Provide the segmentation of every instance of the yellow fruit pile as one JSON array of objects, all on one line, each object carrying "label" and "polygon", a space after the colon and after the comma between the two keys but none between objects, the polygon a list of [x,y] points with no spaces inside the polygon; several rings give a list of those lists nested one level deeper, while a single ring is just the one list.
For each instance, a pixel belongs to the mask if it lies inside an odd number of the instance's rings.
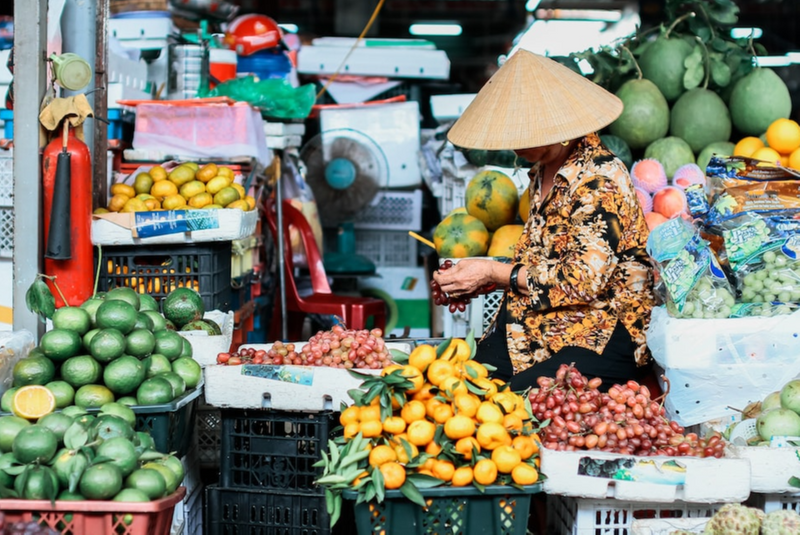
[{"label": "yellow fruit pile", "polygon": [[780,162],[782,166],[800,171],[800,125],[793,120],[780,118],[774,121],[768,128],[765,134],[760,137],[749,136],[742,139],[734,146],[733,156],[739,156],[748,157],[769,162]]},{"label": "yellow fruit pile", "polygon": [[141,294],[167,294],[178,288],[188,287],[200,293],[198,275],[187,275],[192,273],[192,268],[188,267],[184,268],[186,275],[178,277],[178,271],[173,267],[171,261],[166,261],[161,265],[148,265],[141,272],[137,270],[131,271],[127,265],[117,265],[111,260],[107,260],[107,273],[113,275],[131,275],[127,277],[116,277],[116,285],[131,288]]},{"label": "yellow fruit pile", "polygon": [[168,173],[159,165],[137,175],[132,186],[128,184],[118,183],[111,186],[111,197],[106,209],[100,208],[94,213],[156,211],[167,210],[237,208],[246,211],[253,210],[255,206],[255,199],[246,193],[243,186],[234,182],[234,172],[228,167],[209,163],[200,167],[195,163],[184,163]]},{"label": "yellow fruit pile", "polygon": [[383,490],[402,489],[408,498],[416,494],[407,487],[424,488],[441,485],[460,487],[473,485],[481,489],[488,485],[533,485],[539,480],[539,440],[536,426],[525,398],[514,392],[501,380],[488,378],[489,369],[474,360],[474,342],[454,339],[437,347],[421,344],[409,355],[407,365],[395,364],[384,369],[381,376],[365,379],[361,390],[349,392],[356,403],[342,411],[343,441],[329,443],[330,452],[320,464],[326,471],[317,482],[329,489],[351,489],[363,494],[366,501],[382,496]]}]

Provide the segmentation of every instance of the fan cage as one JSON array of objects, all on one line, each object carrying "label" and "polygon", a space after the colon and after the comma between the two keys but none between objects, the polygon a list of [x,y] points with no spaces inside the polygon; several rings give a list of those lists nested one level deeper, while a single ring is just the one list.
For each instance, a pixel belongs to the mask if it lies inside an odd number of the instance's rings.
[{"label": "fan cage", "polygon": [[359,211],[352,220],[354,228],[374,230],[393,230],[416,231],[421,230],[422,220],[422,190],[417,189],[411,192],[403,191],[391,191],[385,190],[378,193],[373,201]]}]

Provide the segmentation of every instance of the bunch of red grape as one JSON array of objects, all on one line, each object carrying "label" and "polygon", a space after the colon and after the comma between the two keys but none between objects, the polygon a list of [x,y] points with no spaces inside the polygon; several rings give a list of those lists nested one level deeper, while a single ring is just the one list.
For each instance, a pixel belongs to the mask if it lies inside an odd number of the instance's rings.
[{"label": "bunch of red grape", "polygon": [[606,394],[599,390],[602,381],[598,378],[589,380],[572,366],[562,365],[558,370],[555,378],[542,377],[538,379],[539,388],[529,394],[533,415],[541,421],[550,420],[540,433],[545,448],[562,451],[595,450],[644,456],[666,455],[677,456],[722,457],[726,444],[718,432],[700,439],[695,433],[684,434],[684,428],[677,423],[666,418],[663,406],[651,399],[649,389],[632,380],[623,385],[614,385]]},{"label": "bunch of red grape", "polygon": [[380,369],[391,365],[391,356],[383,338],[381,329],[363,330],[346,329],[337,324],[331,330],[317,332],[301,349],[292,343],[274,342],[269,350],[242,349],[237,353],[222,353],[218,355],[217,363],[230,365],[249,364],[324,366],[339,368],[359,368]]},{"label": "bunch of red grape", "polygon": [[26,522],[19,521],[6,525],[4,529],[0,529],[0,534],[7,535],[58,535],[59,532],[46,526],[40,526],[36,521]]},{"label": "bunch of red grape", "polygon": [[[457,297],[449,295],[442,291],[439,285],[435,280],[431,279],[430,286],[435,305],[440,306],[448,305],[451,313],[458,311],[464,312],[467,306],[471,300],[479,295],[490,293],[496,289],[497,286],[494,282],[483,287],[477,292],[470,294],[460,295]],[[453,264],[452,260],[446,259],[438,269],[443,270],[449,269]]]}]

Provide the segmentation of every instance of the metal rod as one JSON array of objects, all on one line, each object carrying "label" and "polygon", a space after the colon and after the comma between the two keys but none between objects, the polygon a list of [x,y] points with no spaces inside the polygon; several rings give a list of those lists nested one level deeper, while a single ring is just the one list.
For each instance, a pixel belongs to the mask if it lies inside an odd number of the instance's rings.
[{"label": "metal rod", "polygon": [[[287,341],[288,335],[287,313],[285,260],[283,214],[281,183],[280,179],[281,171],[280,159],[276,169],[275,191],[276,203],[276,214],[278,261],[280,309],[281,311],[281,337],[282,341]],[[275,157],[280,158],[280,156]]]}]

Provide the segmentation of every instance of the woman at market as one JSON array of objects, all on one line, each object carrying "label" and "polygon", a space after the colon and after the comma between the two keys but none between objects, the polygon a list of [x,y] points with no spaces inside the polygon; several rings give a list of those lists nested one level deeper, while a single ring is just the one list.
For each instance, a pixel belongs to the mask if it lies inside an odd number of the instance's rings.
[{"label": "woman at market", "polygon": [[467,259],[434,274],[434,278],[447,295],[471,294],[492,282],[505,289],[504,300],[490,328],[478,343],[477,360],[496,366],[495,376],[510,382],[515,391],[535,386],[538,376],[554,377],[559,365],[574,363],[584,376],[602,378],[604,387],[636,378],[649,357],[644,337],[654,300],[651,267],[645,250],[648,228],[626,168],[601,142],[596,132],[614,121],[621,113],[623,105],[614,95],[557,62],[519,49],[486,84],[448,133],[448,139],[458,147],[493,150],[507,149],[534,164],[529,172],[531,209],[511,265],[487,259]]}]

